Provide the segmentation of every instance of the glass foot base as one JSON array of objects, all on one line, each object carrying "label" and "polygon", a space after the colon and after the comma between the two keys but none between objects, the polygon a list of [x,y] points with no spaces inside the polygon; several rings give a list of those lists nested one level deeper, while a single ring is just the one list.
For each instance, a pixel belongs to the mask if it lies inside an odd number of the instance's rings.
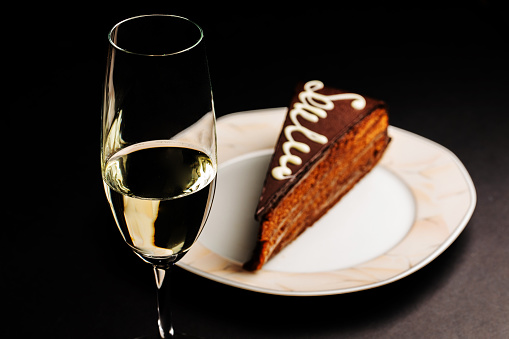
[{"label": "glass foot base", "polygon": [[[179,338],[186,339],[203,339],[203,338],[189,334],[184,333],[176,332],[173,337],[173,339],[181,339]],[[162,338],[158,335],[148,335],[150,336],[145,336],[137,337],[134,339],[160,339]]]}]

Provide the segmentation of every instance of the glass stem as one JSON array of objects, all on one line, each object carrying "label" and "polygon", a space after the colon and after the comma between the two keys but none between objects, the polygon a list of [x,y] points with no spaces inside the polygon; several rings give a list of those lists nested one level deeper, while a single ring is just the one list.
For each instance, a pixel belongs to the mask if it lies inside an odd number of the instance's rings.
[{"label": "glass stem", "polygon": [[154,270],[156,282],[157,290],[158,321],[159,332],[161,338],[174,338],[174,332],[172,324],[171,308],[170,295],[170,265],[165,268],[161,268],[154,265]]}]

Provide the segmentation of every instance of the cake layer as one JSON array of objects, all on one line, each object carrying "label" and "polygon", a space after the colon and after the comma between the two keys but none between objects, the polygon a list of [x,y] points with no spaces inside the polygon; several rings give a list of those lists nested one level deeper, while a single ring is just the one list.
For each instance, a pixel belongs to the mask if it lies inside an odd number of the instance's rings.
[{"label": "cake layer", "polygon": [[325,86],[321,81],[312,81],[297,86],[295,95],[290,103],[288,112],[269,167],[256,212],[256,219],[260,221],[292,188],[322,156],[327,149],[359,122],[375,110],[379,108],[385,108],[385,103],[381,101]]},{"label": "cake layer", "polygon": [[344,134],[332,143],[299,181],[263,218],[259,236],[252,259],[243,266],[249,270],[256,270],[261,268],[265,262],[296,238],[307,228],[311,226],[333,206],[368,172],[374,167],[381,157],[389,141],[387,133],[388,121],[387,112],[383,107],[373,111],[361,121],[352,127]]}]

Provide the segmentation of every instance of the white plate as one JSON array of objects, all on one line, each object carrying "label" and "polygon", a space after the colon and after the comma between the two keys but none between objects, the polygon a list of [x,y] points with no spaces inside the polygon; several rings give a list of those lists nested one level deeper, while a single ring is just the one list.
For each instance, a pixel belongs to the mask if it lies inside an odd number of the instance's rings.
[{"label": "white plate", "polygon": [[177,265],[199,275],[221,283],[253,291],[281,295],[306,296],[348,293],[380,286],[400,279],[420,269],[439,255],[455,240],[465,227],[475,208],[476,194],[471,178],[458,158],[447,149],[429,140],[403,130],[390,126],[389,131],[392,140],[379,165],[374,169],[322,218],[257,272],[249,272],[242,269],[242,263],[248,259],[254,246],[258,225],[254,220],[254,213],[272,151],[279,135],[286,112],[285,107],[232,114],[219,118],[217,122],[219,167],[215,198],[209,219],[202,234],[190,251]]}]

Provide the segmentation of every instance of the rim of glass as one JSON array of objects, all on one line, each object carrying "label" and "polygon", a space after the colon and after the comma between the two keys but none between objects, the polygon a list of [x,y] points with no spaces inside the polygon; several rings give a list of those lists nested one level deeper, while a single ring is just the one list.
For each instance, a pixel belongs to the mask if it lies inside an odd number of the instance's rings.
[{"label": "rim of glass", "polygon": [[[149,14],[147,15],[141,15],[128,18],[121,21],[114,25],[108,34],[108,40],[111,45],[116,49],[120,51],[135,55],[146,56],[169,56],[179,54],[187,51],[192,49],[198,45],[202,41],[204,36],[202,28],[197,24],[191,20],[187,18],[181,16],[168,14]],[[175,52],[170,53],[158,54],[152,54],[133,52],[126,49],[122,48],[115,43],[112,39],[112,35],[115,30],[122,24],[129,21],[145,17],[170,17],[184,20],[190,23],[196,27],[199,31],[200,35],[196,42],[189,47]]]}]

